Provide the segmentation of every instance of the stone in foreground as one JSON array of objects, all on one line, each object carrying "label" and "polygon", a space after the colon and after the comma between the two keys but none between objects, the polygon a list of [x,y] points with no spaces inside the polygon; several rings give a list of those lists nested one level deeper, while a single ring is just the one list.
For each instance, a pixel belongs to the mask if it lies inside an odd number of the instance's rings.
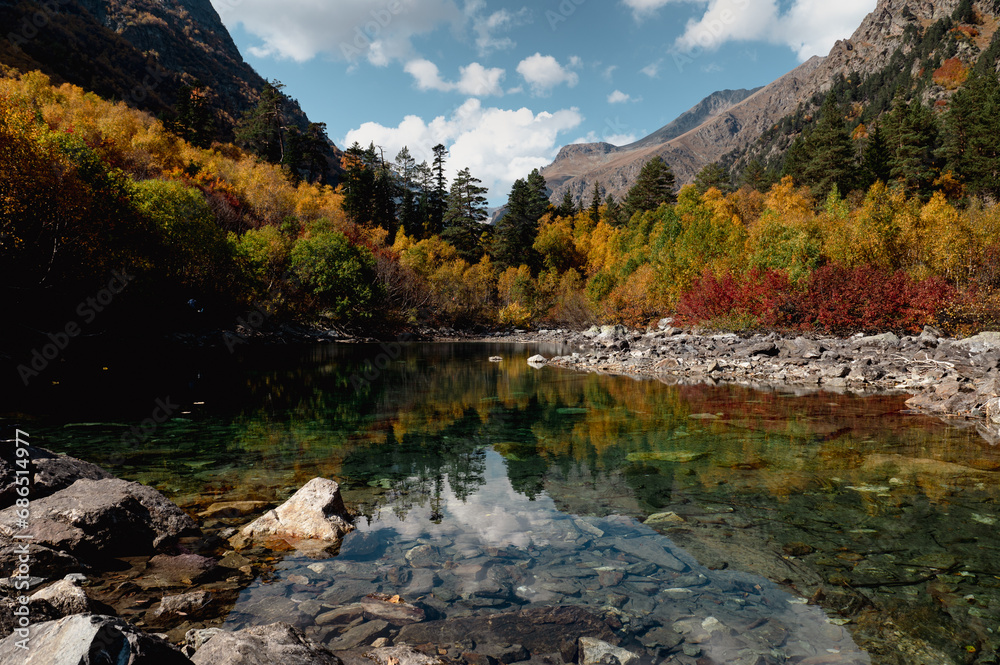
[{"label": "stone in foreground", "polygon": [[116,617],[96,615],[75,615],[31,626],[27,652],[16,644],[24,638],[15,633],[0,641],[0,662],[22,665],[73,665],[95,663],[113,663],[117,665],[191,665],[191,661],[175,648],[159,638],[143,633],[128,623]]},{"label": "stone in foreground", "polygon": [[342,665],[341,661],[327,649],[308,640],[301,631],[286,623],[277,623],[264,626],[256,626],[232,633],[220,632],[211,637],[193,656],[192,661],[197,665]]},{"label": "stone in foreground", "polygon": [[335,481],[321,478],[313,478],[284,503],[242,528],[229,542],[236,548],[241,549],[256,544],[267,546],[269,542],[282,541],[302,551],[308,552],[312,551],[321,552],[339,547],[343,536],[354,529],[340,493],[339,486]]},{"label": "stone in foreground", "polygon": [[[51,578],[82,566],[105,564],[109,558],[150,554],[173,544],[179,537],[199,532],[196,523],[178,507],[153,488],[119,479],[80,479],[70,486],[49,496],[32,502],[30,523],[26,532],[32,537],[34,561],[32,571]],[[13,537],[18,534],[16,506],[0,511],[0,574],[9,575],[17,563],[13,552],[17,542]]]}]

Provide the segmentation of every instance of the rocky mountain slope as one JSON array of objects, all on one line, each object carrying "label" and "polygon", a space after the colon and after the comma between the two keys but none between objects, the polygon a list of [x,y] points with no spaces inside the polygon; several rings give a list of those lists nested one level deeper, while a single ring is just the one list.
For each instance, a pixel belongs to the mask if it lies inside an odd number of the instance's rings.
[{"label": "rocky mountain slope", "polygon": [[[107,98],[125,100],[129,105],[167,117],[173,112],[182,85],[200,84],[205,89],[223,139],[245,110],[253,108],[266,81],[246,63],[210,0],[60,0],[46,4],[30,1],[0,0],[0,25],[4,25],[7,38],[0,41],[0,63],[23,71],[40,70],[57,82],[68,81]],[[290,99],[286,109],[291,123],[304,129],[310,122],[296,101]],[[338,150],[331,144],[331,165],[336,166]]]},{"label": "rocky mountain slope", "polygon": [[[910,24],[924,28],[954,12],[961,0],[879,0],[875,10],[867,16],[850,39],[838,41],[827,56],[812,58],[787,74],[742,99],[731,97],[732,104],[721,103],[716,92],[670,125],[629,146],[617,147],[606,144],[585,144],[564,147],[554,163],[541,171],[552,190],[552,201],[560,201],[568,188],[574,197],[587,200],[596,180],[618,199],[625,195],[646,161],[659,154],[672,168],[679,184],[690,183],[701,168],[729,154],[747,149],[766,131],[815,95],[829,90],[835,80],[856,72],[863,76],[879,71],[887,65],[896,49],[904,45],[904,33]],[[978,38],[986,43],[996,29],[995,2],[976,2],[975,7],[987,24]],[[685,125],[682,119],[696,117],[698,108],[709,108],[702,122],[675,137],[670,129]]]}]

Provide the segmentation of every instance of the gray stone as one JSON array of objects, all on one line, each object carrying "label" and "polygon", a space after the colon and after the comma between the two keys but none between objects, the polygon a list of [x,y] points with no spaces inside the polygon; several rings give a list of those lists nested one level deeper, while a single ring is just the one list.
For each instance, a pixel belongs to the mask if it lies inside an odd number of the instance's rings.
[{"label": "gray stone", "polygon": [[528,364],[533,366],[540,365],[544,365],[548,363],[548,359],[543,356],[539,354],[534,356],[533,356],[528,359]]},{"label": "gray stone", "polygon": [[183,616],[190,618],[197,618],[206,610],[213,598],[212,593],[205,591],[198,591],[190,593],[168,596],[161,599],[160,605],[154,613],[157,618]]},{"label": "gray stone", "polygon": [[406,645],[400,645],[391,647],[374,648],[365,652],[364,656],[379,665],[444,665],[444,661],[440,658],[423,654]]},{"label": "gray stone", "polygon": [[341,496],[339,486],[335,481],[321,478],[313,478],[285,502],[241,529],[237,535],[230,539],[230,543],[239,550],[254,543],[266,545],[268,541],[283,541],[306,553],[321,553],[339,547],[343,536],[354,528]]},{"label": "gray stone", "polygon": [[435,547],[428,544],[422,544],[414,547],[406,552],[404,556],[411,566],[419,568],[424,567],[428,568],[433,567],[437,567],[441,564],[440,551]]},{"label": "gray stone", "polygon": [[615,541],[615,549],[632,555],[661,567],[677,572],[685,572],[689,567],[666,550],[659,542],[651,538],[640,537],[630,539],[622,538]]},{"label": "gray stone", "polygon": [[900,342],[900,338],[892,332],[859,338],[855,343],[858,347],[875,346],[897,346]]},{"label": "gray stone", "polygon": [[158,555],[151,558],[142,576],[135,581],[139,586],[146,589],[155,588],[186,587],[196,583],[206,581],[214,577],[218,568],[217,564],[213,559],[193,554],[173,555]]},{"label": "gray stone", "polygon": [[338,637],[326,643],[331,650],[341,650],[352,649],[361,646],[368,646],[376,639],[388,634],[390,624],[383,620],[371,620],[350,628]]},{"label": "gray stone", "polygon": [[221,628],[212,627],[201,629],[190,629],[185,635],[185,644],[190,647],[195,651],[201,648],[206,642],[219,633],[224,632]]},{"label": "gray stone", "polygon": [[286,623],[276,623],[264,626],[256,626],[232,633],[221,632],[212,637],[196,652],[192,659],[194,665],[272,665],[277,662],[283,665],[342,665],[340,660],[327,649],[308,640],[300,630]]},{"label": "gray stone", "polygon": [[78,614],[31,626],[29,648],[25,651],[17,646],[22,637],[15,632],[0,642],[0,662],[22,665],[66,665],[110,663],[117,665],[190,665],[191,661],[178,650],[161,639],[144,633],[118,617]]},{"label": "gray stone", "polygon": [[627,650],[592,637],[581,637],[579,641],[580,653],[580,665],[599,665],[606,664],[605,657],[609,655],[614,657],[620,665],[631,665],[638,662],[640,656]]},{"label": "gray stone", "polygon": [[36,501],[68,487],[78,480],[83,479],[99,480],[113,478],[111,474],[96,465],[72,457],[58,455],[48,450],[30,445],[22,448],[28,453],[26,458],[17,456],[17,446],[0,446],[0,509],[12,506],[19,496],[16,491],[16,470],[24,470],[23,466],[18,464],[18,460],[29,460],[34,472],[31,479],[31,500]]},{"label": "gray stone", "polygon": [[[117,479],[92,480],[82,479],[54,494],[32,502],[30,523],[26,532],[33,537],[33,572],[63,575],[74,563],[100,565],[112,557],[149,554],[176,541],[180,536],[197,533],[198,529],[193,520],[156,490],[139,484]],[[14,506],[0,512],[0,574],[9,575],[16,563],[16,558],[9,554],[16,543],[12,537],[19,532]]]}]

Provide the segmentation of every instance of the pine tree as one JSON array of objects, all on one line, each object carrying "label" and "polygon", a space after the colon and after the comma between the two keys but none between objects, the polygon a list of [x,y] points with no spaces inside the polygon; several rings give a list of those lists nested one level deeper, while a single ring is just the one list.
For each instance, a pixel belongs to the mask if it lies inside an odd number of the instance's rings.
[{"label": "pine tree", "polygon": [[565,192],[561,203],[557,209],[557,215],[563,217],[573,217],[576,213],[576,207],[571,192],[568,188]]},{"label": "pine tree", "polygon": [[660,156],[655,156],[642,167],[635,185],[629,191],[625,200],[625,213],[629,220],[635,213],[654,210],[664,203],[671,204],[677,201],[674,191],[675,179],[673,172]]},{"label": "pine tree", "polygon": [[167,123],[168,129],[197,147],[208,148],[211,144],[216,134],[216,123],[214,114],[207,98],[207,92],[205,88],[199,81],[192,86],[184,85],[179,89],[174,118]]},{"label": "pine tree", "polygon": [[781,173],[782,177],[791,176],[795,182],[801,184],[803,181],[803,175],[809,160],[808,139],[809,137],[807,132],[802,133],[792,143],[785,154],[784,164]]},{"label": "pine tree", "polygon": [[966,186],[969,194],[1000,198],[1000,96],[1000,85],[994,72],[982,74],[975,70],[964,86],[952,96],[945,120],[943,152],[947,159],[947,166]]},{"label": "pine tree", "polygon": [[609,193],[606,198],[605,203],[605,222],[613,227],[621,227],[628,221],[620,204],[618,203],[613,195]]},{"label": "pine tree", "polygon": [[715,188],[725,194],[732,191],[732,187],[729,174],[724,167],[717,162],[713,162],[703,167],[695,177],[695,186],[699,194],[703,194],[711,188]]},{"label": "pine tree", "polygon": [[367,150],[362,149],[356,141],[345,153],[341,163],[344,173],[342,180],[342,192],[344,197],[342,207],[349,220],[359,224],[370,224],[374,215],[375,187],[375,172],[374,167],[375,155],[373,146]]},{"label": "pine tree", "polygon": [[324,181],[327,168],[326,154],[330,143],[326,133],[326,123],[310,123],[306,131],[302,131],[295,127],[290,128],[287,133],[286,144],[282,164],[286,166],[294,184],[302,177],[308,182]]},{"label": "pine tree", "polygon": [[538,231],[539,218],[548,211],[547,186],[543,177],[535,168],[526,180],[518,179],[512,187],[507,206],[507,212],[497,224],[492,253],[494,260],[502,267],[517,267],[524,264],[536,271],[542,263],[537,252],[533,247]]},{"label": "pine tree", "polygon": [[443,229],[444,214],[447,206],[447,180],[445,174],[445,160],[448,150],[442,143],[433,147],[434,156],[432,167],[434,182],[429,198],[429,217],[427,231],[428,236],[439,234]]},{"label": "pine tree", "polygon": [[595,181],[592,198],[589,208],[589,215],[590,219],[595,225],[600,222],[601,190],[600,181]]},{"label": "pine tree", "polygon": [[420,219],[417,204],[418,187],[415,181],[416,165],[415,159],[410,154],[408,147],[404,146],[395,157],[393,169],[397,179],[400,198],[398,213],[399,226],[405,234],[420,236],[423,232],[423,226]]},{"label": "pine tree", "polygon": [[755,158],[748,163],[744,170],[740,181],[743,186],[746,186],[758,191],[763,192],[770,188],[769,175],[761,162]]},{"label": "pine tree", "polygon": [[287,98],[282,91],[285,86],[276,80],[267,83],[261,92],[258,104],[255,108],[245,113],[234,130],[237,143],[266,161],[274,164],[281,163],[284,157],[284,134],[287,130],[285,125],[284,106]]},{"label": "pine tree", "polygon": [[483,234],[489,230],[485,224],[487,217],[487,200],[485,196],[488,190],[480,186],[482,181],[472,176],[467,167],[457,173],[449,194],[447,208],[444,215],[444,230],[441,236],[458,250],[460,256],[470,262],[476,262],[483,256]]},{"label": "pine tree", "polygon": [[867,190],[876,182],[888,183],[891,177],[890,151],[886,141],[885,134],[880,123],[876,123],[870,131],[862,157],[861,178],[861,185]]},{"label": "pine tree", "polygon": [[936,121],[930,109],[916,99],[908,103],[899,99],[886,121],[887,142],[889,146],[891,178],[901,182],[908,194],[918,194],[925,198],[929,197],[940,166],[936,154],[938,146],[938,130]]},{"label": "pine tree", "polygon": [[805,162],[801,183],[811,187],[817,198],[825,198],[835,185],[840,191],[847,192],[856,186],[856,170],[853,144],[845,121],[833,94],[829,94],[821,107],[819,119],[810,135],[806,148],[808,157]]}]

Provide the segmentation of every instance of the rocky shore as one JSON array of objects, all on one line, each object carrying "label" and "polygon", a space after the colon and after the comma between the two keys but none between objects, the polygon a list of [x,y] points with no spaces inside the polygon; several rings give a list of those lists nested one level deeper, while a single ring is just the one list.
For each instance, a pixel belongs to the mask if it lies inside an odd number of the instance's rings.
[{"label": "rocky shore", "polygon": [[813,390],[864,393],[889,391],[913,395],[906,405],[914,411],[945,418],[965,420],[993,445],[1000,443],[1000,332],[987,332],[964,339],[951,339],[929,326],[921,334],[901,337],[891,333],[870,336],[858,335],[846,338],[808,336],[713,334],[677,328],[666,318],[654,330],[638,331],[619,326],[593,327],[583,333],[559,330],[496,336],[490,340],[562,344],[571,352],[538,360],[543,364],[583,371],[638,376],[652,376],[669,383],[736,383],[758,387],[795,386]]}]

